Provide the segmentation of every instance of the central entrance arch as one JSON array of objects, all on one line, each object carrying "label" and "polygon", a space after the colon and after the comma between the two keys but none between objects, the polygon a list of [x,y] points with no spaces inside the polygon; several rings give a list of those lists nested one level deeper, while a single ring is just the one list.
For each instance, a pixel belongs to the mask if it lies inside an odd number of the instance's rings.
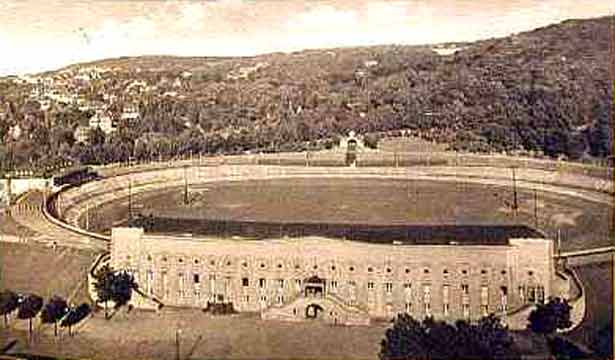
[{"label": "central entrance arch", "polygon": [[346,161],[346,165],[349,166],[354,166],[356,165],[357,153],[356,155],[357,149],[357,140],[353,138],[353,139],[348,140],[347,144]]},{"label": "central entrance arch", "polygon": [[320,313],[324,311],[324,310],[320,305],[316,304],[310,304],[306,307],[305,312],[305,317],[308,319],[316,319],[318,318]]}]

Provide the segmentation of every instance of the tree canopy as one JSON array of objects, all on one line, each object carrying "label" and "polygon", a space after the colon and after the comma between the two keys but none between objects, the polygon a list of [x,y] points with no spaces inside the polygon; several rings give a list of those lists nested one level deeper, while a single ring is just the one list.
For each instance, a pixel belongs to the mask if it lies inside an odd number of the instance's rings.
[{"label": "tree canopy", "polygon": [[125,271],[116,271],[107,265],[103,265],[96,273],[94,286],[96,290],[98,299],[97,301],[105,303],[105,317],[107,317],[107,302],[112,300],[115,304],[115,307],[118,308],[128,303],[131,299],[133,290],[138,287],[133,275]]},{"label": "tree canopy", "polygon": [[41,319],[43,323],[54,323],[54,332],[57,336],[57,322],[63,318],[69,310],[68,303],[62,298],[57,296],[53,296],[45,305],[41,313]]},{"label": "tree canopy", "polygon": [[[95,164],[124,161],[131,155],[141,160],[185,156],[189,154],[233,154],[248,150],[268,152],[301,150],[308,144],[327,145],[329,140],[353,130],[361,134],[406,130],[426,140],[447,144],[454,149],[482,152],[527,151],[550,156],[601,160],[612,153],[612,87],[609,80],[610,16],[596,19],[573,20],[506,37],[482,40],[461,45],[454,54],[442,56],[427,46],[382,46],[306,51],[299,54],[272,54],[246,58],[202,58],[144,57],[123,59],[121,65],[111,58],[98,64],[112,69],[89,83],[74,78],[84,65],[75,65],[61,85],[53,82],[53,89],[78,98],[83,105],[58,103],[49,99],[32,97],[32,86],[0,78],[0,170],[19,168],[39,169],[69,160]],[[77,143],[74,134],[99,109],[107,111],[118,131],[106,133],[93,130],[87,147]],[[129,119],[122,116],[126,107],[139,116]],[[238,69],[249,70],[249,76],[237,76]],[[50,109],[42,110],[41,102],[53,102]],[[47,81],[59,74],[51,72],[44,76]]]},{"label": "tree canopy", "polygon": [[82,303],[82,304],[70,310],[67,314],[62,321],[60,325],[62,327],[69,327],[69,335],[73,336],[71,330],[73,325],[75,325],[87,317],[91,312],[91,307],[86,303]]},{"label": "tree canopy", "polygon": [[30,294],[25,297],[19,302],[18,313],[18,319],[29,319],[29,332],[32,333],[32,318],[38,315],[43,306],[43,298],[39,296],[34,294]]},{"label": "tree canopy", "polygon": [[7,291],[0,292],[0,312],[4,317],[6,326],[8,323],[8,314],[12,312],[18,308],[19,304],[19,296],[15,293],[9,290],[5,290]]},{"label": "tree canopy", "polygon": [[565,299],[563,300],[560,297],[550,298],[546,304],[537,304],[535,309],[530,314],[528,318],[529,323],[528,328],[534,332],[541,334],[548,335],[555,333],[559,329],[564,329],[569,327],[573,324],[570,319],[570,312],[572,308]]},{"label": "tree canopy", "polygon": [[444,360],[451,359],[510,359],[518,357],[513,347],[513,340],[508,331],[495,316],[486,317],[475,323],[460,321],[452,324],[427,318],[419,322],[407,314],[401,314],[393,321],[393,326],[386,331],[385,336],[381,343],[380,358],[384,360],[397,359],[423,359],[427,360],[434,359]]}]

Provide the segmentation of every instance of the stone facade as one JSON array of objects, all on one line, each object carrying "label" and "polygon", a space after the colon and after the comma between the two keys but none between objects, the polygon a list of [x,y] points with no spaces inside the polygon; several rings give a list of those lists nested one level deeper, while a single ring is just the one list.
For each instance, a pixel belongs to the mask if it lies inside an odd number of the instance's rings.
[{"label": "stone facade", "polygon": [[316,316],[332,323],[349,324],[367,324],[373,318],[390,318],[400,312],[407,312],[419,319],[428,315],[452,321],[460,318],[475,319],[492,312],[502,315],[520,308],[526,303],[543,301],[550,295],[554,273],[552,241],[543,239],[510,239],[508,245],[391,245],[312,237],[265,240],[202,238],[145,235],[141,228],[114,228],[112,232],[111,265],[117,269],[126,269],[134,274],[142,291],[162,301],[165,305],[188,307],[206,307],[208,302],[231,303],[236,311],[259,312],[263,318],[296,321]]}]

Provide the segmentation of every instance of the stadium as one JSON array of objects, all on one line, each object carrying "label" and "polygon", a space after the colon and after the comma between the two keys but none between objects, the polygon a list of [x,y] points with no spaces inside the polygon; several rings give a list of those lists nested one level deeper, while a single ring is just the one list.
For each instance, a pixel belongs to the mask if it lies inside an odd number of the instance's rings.
[{"label": "stadium", "polygon": [[[165,306],[208,308],[221,307],[232,311],[260,313],[262,319],[301,321],[317,319],[334,324],[362,325],[406,311],[419,318],[428,315],[449,320],[478,318],[492,312],[513,324],[515,317],[525,320],[530,305],[555,295],[578,301],[580,285],[557,264],[570,254],[587,248],[587,241],[607,247],[609,241],[601,240],[608,231],[608,189],[599,188],[595,178],[574,170],[543,169],[525,160],[476,158],[444,157],[379,159],[368,153],[360,154],[358,166],[324,166],[346,161],[343,153],[319,159],[317,154],[265,155],[193,160],[158,166],[100,169],[102,179],[64,188],[49,199],[43,220],[72,234],[65,239],[90,247],[110,250],[110,263],[114,268],[132,271],[146,296],[135,298],[133,304],[144,309]],[[372,166],[379,161],[392,162],[389,166]]]}]

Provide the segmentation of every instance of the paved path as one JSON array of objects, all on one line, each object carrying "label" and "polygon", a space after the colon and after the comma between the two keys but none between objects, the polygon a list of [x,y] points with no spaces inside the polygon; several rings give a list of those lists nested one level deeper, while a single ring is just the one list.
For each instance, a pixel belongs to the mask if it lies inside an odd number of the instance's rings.
[{"label": "paved path", "polygon": [[606,246],[608,247],[603,247],[591,249],[580,250],[576,251],[564,252],[555,256],[557,258],[568,258],[573,257],[588,256],[598,254],[611,253],[615,253],[615,246]]},{"label": "paved path", "polygon": [[36,241],[48,244],[51,246],[55,245],[83,249],[94,250],[98,251],[107,249],[108,244],[101,240],[73,232],[49,221],[43,212],[43,203],[44,195],[38,191],[31,191],[20,198],[16,204],[11,207],[11,214],[15,221],[35,232],[37,234],[31,238]]}]

